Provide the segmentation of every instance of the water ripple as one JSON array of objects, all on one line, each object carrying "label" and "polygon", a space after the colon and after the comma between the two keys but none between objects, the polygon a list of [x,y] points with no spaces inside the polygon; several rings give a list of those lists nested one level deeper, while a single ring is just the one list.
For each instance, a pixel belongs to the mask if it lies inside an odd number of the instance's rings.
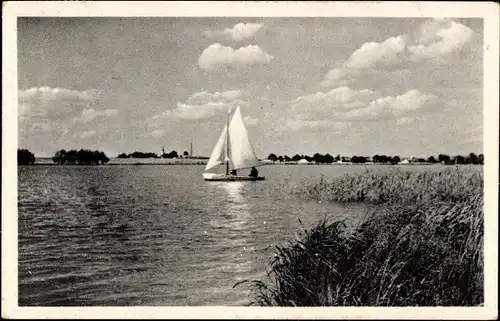
[{"label": "water ripple", "polygon": [[354,216],[356,210],[311,202],[305,203],[278,193],[273,187],[285,178],[320,175],[322,170],[309,166],[310,172],[291,166],[273,166],[264,170],[268,180],[261,182],[210,183],[202,181],[203,166],[35,166],[18,168],[19,186],[18,201],[19,221],[19,305],[43,306],[210,305],[245,305],[249,294],[247,287],[232,287],[236,282],[246,279],[262,279],[274,245],[292,239],[300,226],[299,219],[307,226],[328,215],[343,217]]}]

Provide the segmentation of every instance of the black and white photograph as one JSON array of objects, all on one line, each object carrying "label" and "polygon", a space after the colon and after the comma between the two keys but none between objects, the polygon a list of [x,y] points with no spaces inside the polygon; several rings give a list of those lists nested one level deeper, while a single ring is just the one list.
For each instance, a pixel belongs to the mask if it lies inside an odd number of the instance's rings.
[{"label": "black and white photograph", "polygon": [[[133,318],[203,317],[340,318],[418,317],[446,319],[493,319],[498,317],[497,295],[499,6],[495,3],[361,2],[114,2],[96,1],[30,2],[4,2],[2,154],[2,317]],[[168,308],[141,313],[144,307]]]}]

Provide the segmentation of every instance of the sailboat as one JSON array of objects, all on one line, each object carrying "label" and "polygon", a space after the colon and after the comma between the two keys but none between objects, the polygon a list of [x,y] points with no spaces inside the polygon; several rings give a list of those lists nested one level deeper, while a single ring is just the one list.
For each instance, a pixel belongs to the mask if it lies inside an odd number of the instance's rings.
[{"label": "sailboat", "polygon": [[[230,174],[231,172],[254,167],[263,166],[262,162],[256,157],[255,152],[249,140],[248,133],[239,106],[237,106],[232,118],[231,122],[228,121],[221,134],[213,150],[205,168],[205,173],[202,174],[205,181],[251,181],[264,180],[266,177],[258,176],[242,176]],[[213,169],[225,163],[225,173],[212,173],[208,171]]]}]

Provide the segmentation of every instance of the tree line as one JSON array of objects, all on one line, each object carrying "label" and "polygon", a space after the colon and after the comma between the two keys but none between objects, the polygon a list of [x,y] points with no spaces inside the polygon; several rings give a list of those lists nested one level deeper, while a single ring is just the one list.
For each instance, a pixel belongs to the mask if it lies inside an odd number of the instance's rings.
[{"label": "tree line", "polygon": [[[281,156],[271,153],[267,159],[274,162],[289,162],[291,161],[296,162],[302,159],[304,159],[309,162],[313,162],[323,164],[330,164],[334,162],[347,162],[359,164],[370,162],[381,164],[399,164],[402,160],[399,156],[375,155],[373,157],[357,156],[347,157],[338,155],[334,157],[328,153],[324,155],[316,152],[313,156],[297,154],[290,158],[288,155]],[[459,155],[451,156],[444,154],[439,154],[437,157],[431,156],[427,158],[417,158],[415,157],[408,159],[408,162],[415,163],[429,163],[433,164],[437,163],[441,163],[449,165],[458,164],[467,164],[484,165],[484,155],[482,154],[477,155],[473,153],[471,153],[466,156]]]},{"label": "tree line", "polygon": [[[133,153],[125,154],[127,153],[122,153],[117,156],[117,158],[170,158],[168,159],[180,157],[179,156],[178,152],[174,150],[168,153],[165,153],[158,155],[156,153],[150,152],[142,152],[134,151]],[[185,157],[190,155],[189,154],[186,150],[185,150],[182,155]]]},{"label": "tree line", "polygon": [[17,152],[17,161],[18,165],[31,165],[35,163],[35,155],[28,150],[26,149],[18,149]]},{"label": "tree line", "polygon": [[72,150],[67,151],[63,149],[57,151],[52,158],[54,163],[62,165],[66,164],[71,165],[91,165],[106,164],[109,160],[109,159],[104,152],[96,150],[93,151],[88,149]]}]

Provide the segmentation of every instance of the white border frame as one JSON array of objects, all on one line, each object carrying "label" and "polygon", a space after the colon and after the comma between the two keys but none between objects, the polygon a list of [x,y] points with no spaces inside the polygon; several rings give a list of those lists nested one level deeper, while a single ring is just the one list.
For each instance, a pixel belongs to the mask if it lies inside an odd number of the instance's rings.
[{"label": "white border frame", "polygon": [[[459,319],[463,320],[494,319],[498,318],[498,216],[499,68],[499,5],[493,2],[334,2],[218,2],[200,1],[196,3],[184,1],[180,2],[140,1],[113,2],[101,1],[37,1],[15,2],[3,2],[3,23],[2,38],[3,42],[2,175],[2,317],[38,319],[47,318],[85,318],[122,319],[145,318],[157,319],[174,318],[182,319],[217,318],[257,318],[338,319],[342,318],[357,319],[365,318],[406,319]],[[485,237],[485,302],[483,307],[383,308],[368,307],[358,308],[348,307],[316,308],[196,307],[18,307],[17,251],[17,165],[15,157],[17,146],[17,36],[16,21],[18,16],[64,16],[68,17],[93,16],[127,16],[131,17],[148,16],[154,17],[171,16],[201,17],[216,16],[259,17],[279,16],[294,17],[459,17],[484,18],[484,135]]]}]

